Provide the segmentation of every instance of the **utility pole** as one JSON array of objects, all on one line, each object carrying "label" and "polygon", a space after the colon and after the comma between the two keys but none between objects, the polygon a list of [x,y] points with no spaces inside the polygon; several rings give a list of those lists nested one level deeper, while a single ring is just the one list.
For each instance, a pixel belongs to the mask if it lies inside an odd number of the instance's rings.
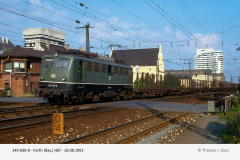
[{"label": "utility pole", "polygon": [[90,51],[90,44],[89,35],[89,31],[90,25],[88,21],[87,25],[86,25],[83,27],[74,27],[77,29],[82,28],[86,28],[86,51],[89,55]]},{"label": "utility pole", "polygon": [[189,73],[191,76],[191,61],[187,62],[189,63],[183,63],[185,64],[189,64]]}]

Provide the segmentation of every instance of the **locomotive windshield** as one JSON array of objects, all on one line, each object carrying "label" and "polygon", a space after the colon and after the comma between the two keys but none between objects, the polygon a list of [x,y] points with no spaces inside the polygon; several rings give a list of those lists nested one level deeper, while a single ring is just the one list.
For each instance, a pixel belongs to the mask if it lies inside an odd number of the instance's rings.
[{"label": "locomotive windshield", "polygon": [[53,59],[44,59],[43,66],[46,67],[52,67],[53,65]]},{"label": "locomotive windshield", "polygon": [[69,60],[67,59],[58,59],[57,67],[60,68],[67,68],[69,63]]}]

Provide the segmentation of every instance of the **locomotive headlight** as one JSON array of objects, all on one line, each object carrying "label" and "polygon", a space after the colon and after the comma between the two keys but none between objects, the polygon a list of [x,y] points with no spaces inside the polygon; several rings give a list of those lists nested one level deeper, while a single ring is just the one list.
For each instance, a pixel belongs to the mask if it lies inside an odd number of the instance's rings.
[{"label": "locomotive headlight", "polygon": [[66,81],[66,78],[64,77],[63,76],[62,81]]},{"label": "locomotive headlight", "polygon": [[41,75],[40,79],[43,80],[46,78],[42,76]]}]

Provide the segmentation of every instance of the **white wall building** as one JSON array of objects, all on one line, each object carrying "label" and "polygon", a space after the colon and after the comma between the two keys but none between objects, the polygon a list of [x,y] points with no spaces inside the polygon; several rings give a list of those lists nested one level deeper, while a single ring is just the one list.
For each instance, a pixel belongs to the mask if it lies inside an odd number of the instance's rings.
[{"label": "white wall building", "polygon": [[63,47],[65,46],[66,38],[66,34],[61,33],[61,31],[56,30],[49,28],[33,28],[31,29],[24,29],[23,32],[23,37],[25,40],[25,42],[24,43],[26,48],[34,48],[36,45],[36,43],[43,44],[45,44],[47,40],[48,41],[50,42],[50,45],[60,46]]},{"label": "white wall building", "polygon": [[195,69],[199,69],[201,70],[205,69],[209,69],[213,72],[211,73],[224,73],[223,62],[223,58],[222,51],[220,50],[216,50],[215,52],[213,48],[206,48],[204,49],[197,49],[197,53],[194,59],[194,63]]}]

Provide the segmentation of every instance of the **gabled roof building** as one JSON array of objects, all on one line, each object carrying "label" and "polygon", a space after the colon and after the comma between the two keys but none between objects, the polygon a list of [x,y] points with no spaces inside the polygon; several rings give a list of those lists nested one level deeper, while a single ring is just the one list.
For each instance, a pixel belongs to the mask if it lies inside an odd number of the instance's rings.
[{"label": "gabled roof building", "polygon": [[7,36],[6,39],[2,36],[1,40],[0,41],[0,54],[1,54],[5,51],[13,49],[15,47],[10,40],[9,41]]},{"label": "gabled roof building", "polygon": [[13,95],[20,96],[27,93],[34,93],[36,88],[38,87],[40,73],[41,61],[43,55],[56,53],[56,50],[61,51],[65,51],[67,50],[63,47],[51,46],[42,46],[44,45],[40,46],[43,50],[35,50],[31,48],[23,48],[19,46],[17,46],[11,50],[0,54],[0,66],[1,64],[0,73],[0,89],[11,89]]},{"label": "gabled roof building", "polygon": [[157,75],[164,75],[164,64],[161,46],[160,44],[159,48],[141,49],[118,50],[114,50],[112,49],[110,56],[111,57],[116,61],[123,61],[125,65],[130,65],[133,69],[133,83],[136,79],[136,77],[137,73],[141,74],[142,72]]}]

